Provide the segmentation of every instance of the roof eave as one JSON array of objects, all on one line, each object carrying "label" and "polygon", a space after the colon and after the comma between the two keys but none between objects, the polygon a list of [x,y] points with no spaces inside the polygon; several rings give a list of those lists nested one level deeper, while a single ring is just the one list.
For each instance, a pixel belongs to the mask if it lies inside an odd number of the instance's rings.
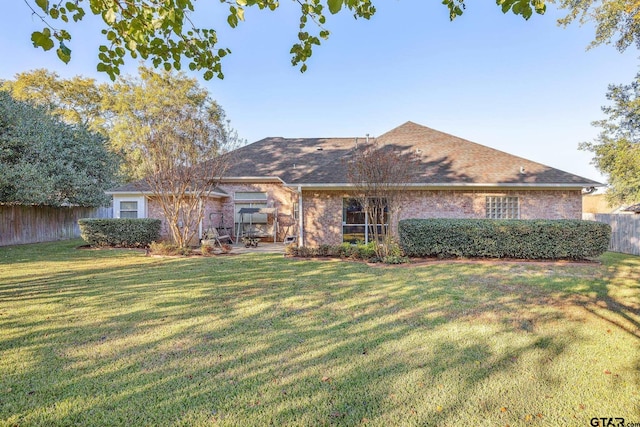
[{"label": "roof eave", "polygon": [[[106,191],[105,194],[113,196],[122,195],[133,195],[152,196],[156,194],[151,191],[137,191]],[[229,197],[231,196],[227,193],[215,192],[207,193],[207,197],[218,197],[220,198]],[[190,191],[185,194],[192,194]]]},{"label": "roof eave", "polygon": [[[408,188],[414,190],[428,190],[435,189],[439,190],[452,189],[545,189],[568,190],[580,190],[584,188],[605,186],[603,184],[595,183],[453,183],[432,183],[428,184],[424,183],[413,183],[409,184],[402,184],[401,187]],[[286,187],[299,188],[309,190],[351,190],[357,185],[350,183],[294,183],[288,184],[284,183]]]},{"label": "roof eave", "polygon": [[233,176],[229,177],[223,177],[219,179],[219,182],[276,182],[286,184],[280,177],[276,176]]}]

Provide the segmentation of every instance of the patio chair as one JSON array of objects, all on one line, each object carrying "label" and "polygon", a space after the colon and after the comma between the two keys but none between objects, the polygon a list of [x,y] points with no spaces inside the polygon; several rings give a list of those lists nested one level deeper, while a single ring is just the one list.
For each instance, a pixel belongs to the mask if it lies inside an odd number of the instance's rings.
[{"label": "patio chair", "polygon": [[206,239],[210,240],[214,240],[218,245],[220,247],[222,247],[222,242],[224,241],[229,243],[233,243],[231,236],[228,234],[221,235],[216,228],[212,227],[207,230],[206,235]]}]

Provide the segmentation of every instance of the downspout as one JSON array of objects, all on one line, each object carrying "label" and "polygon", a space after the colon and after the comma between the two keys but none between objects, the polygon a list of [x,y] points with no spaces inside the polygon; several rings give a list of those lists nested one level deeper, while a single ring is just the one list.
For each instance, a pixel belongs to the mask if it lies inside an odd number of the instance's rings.
[{"label": "downspout", "polygon": [[[198,229],[199,236],[199,240],[201,240],[203,236],[203,227],[204,215],[203,213],[202,217],[199,222]],[[202,198],[200,198],[199,201],[199,209],[201,213],[203,208],[202,206],[203,204],[202,202]]]},{"label": "downspout", "polygon": [[303,210],[303,200],[301,187],[299,184],[298,189],[298,195],[299,199],[298,204],[299,214],[298,212],[299,220],[299,246],[304,246],[304,228],[303,223],[304,225]]}]

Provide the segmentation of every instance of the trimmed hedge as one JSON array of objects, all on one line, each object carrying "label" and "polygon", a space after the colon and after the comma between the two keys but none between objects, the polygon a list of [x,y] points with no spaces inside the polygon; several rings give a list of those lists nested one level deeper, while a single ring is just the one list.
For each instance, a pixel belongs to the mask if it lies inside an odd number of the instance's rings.
[{"label": "trimmed hedge", "polygon": [[78,220],[82,238],[91,246],[140,247],[145,247],[149,246],[151,242],[159,240],[160,236],[161,221],[158,219],[119,219],[115,218],[111,219],[98,219],[90,218]]},{"label": "trimmed hedge", "polygon": [[534,259],[569,259],[576,260],[600,256],[608,249],[611,233],[610,225],[597,222],[577,220],[503,220],[481,219],[410,219],[399,221],[399,232],[400,244],[406,255],[412,257],[472,257]]}]

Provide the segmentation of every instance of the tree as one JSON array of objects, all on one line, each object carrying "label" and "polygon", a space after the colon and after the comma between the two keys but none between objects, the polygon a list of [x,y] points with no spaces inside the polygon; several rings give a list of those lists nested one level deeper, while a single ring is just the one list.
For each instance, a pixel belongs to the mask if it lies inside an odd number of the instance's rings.
[{"label": "tree", "polygon": [[198,226],[203,220],[206,202],[225,173],[230,164],[230,155],[228,151],[233,140],[232,133],[224,126],[219,126],[195,106],[177,107],[166,104],[162,114],[150,114],[145,118],[150,130],[139,142],[138,150],[141,155],[142,165],[145,175],[144,181],[150,188],[161,207],[173,240],[182,249],[187,246],[198,230]]},{"label": "tree", "polygon": [[140,77],[123,77],[110,87],[110,95],[106,96],[103,108],[113,149],[123,152],[129,176],[138,178],[148,186],[161,207],[173,240],[179,247],[185,247],[197,231],[204,214],[204,201],[209,197],[228,166],[230,157],[227,153],[238,141],[237,134],[230,127],[223,110],[196,81],[181,74],[166,72],[157,73],[147,67],[139,67]]},{"label": "tree", "polygon": [[28,102],[43,109],[68,124],[85,126],[107,137],[110,150],[121,158],[120,180],[126,182],[140,179],[145,175],[141,167],[141,153],[137,143],[149,133],[149,124],[142,119],[145,115],[162,114],[167,103],[196,107],[200,114],[209,113],[209,120],[221,127],[227,126],[223,109],[212,100],[207,90],[201,87],[195,79],[191,79],[180,73],[156,72],[150,68],[139,67],[139,77],[122,76],[113,84],[97,84],[94,79],[78,76],[66,79],[60,78],[58,74],[42,69],[17,74],[14,80],[0,82],[0,90],[8,91],[16,99]]},{"label": "tree", "polygon": [[10,203],[61,206],[67,205],[96,206],[109,204],[104,191],[114,185],[114,175],[117,168],[117,160],[107,149],[104,137],[78,125],[70,126],[47,114],[45,110],[13,99],[8,92],[0,91],[0,203]]},{"label": "tree", "polygon": [[[202,70],[206,81],[214,77],[223,78],[221,59],[231,52],[228,48],[219,48],[217,33],[214,28],[200,28],[193,23],[192,16],[196,12],[194,0],[157,1],[137,0],[83,0],[52,2],[45,0],[23,0],[44,24],[43,30],[33,32],[31,39],[35,47],[40,47],[46,51],[57,47],[56,51],[59,58],[66,63],[71,57],[69,23],[82,20],[87,13],[99,16],[107,26],[102,32],[106,40],[99,48],[97,71],[106,72],[114,81],[126,56],[150,60],[156,68],[161,66],[168,71],[172,69],[180,70],[184,62],[190,70]],[[305,61],[312,56],[313,48],[329,37],[329,32],[325,27],[327,17],[326,8],[332,15],[346,9],[356,18],[369,19],[377,11],[371,0],[327,0],[325,5],[321,0],[296,0],[300,7],[300,16],[298,28],[298,42],[293,45],[290,51],[293,65],[301,64],[300,69],[303,73],[307,67]],[[227,23],[233,28],[243,21],[245,10],[250,7],[274,11],[279,7],[279,0],[229,0],[221,2],[228,8]],[[543,0],[496,0],[505,13],[510,11],[527,19],[535,12],[541,14],[547,9]],[[464,0],[442,0],[449,10],[451,20],[462,14],[465,7]],[[310,32],[307,27],[310,21],[315,29]]]},{"label": "tree", "polygon": [[395,232],[403,203],[406,199],[406,189],[411,180],[417,165],[417,160],[411,152],[403,152],[400,147],[389,145],[379,145],[377,140],[357,147],[347,166],[347,173],[349,181],[353,186],[353,198],[359,203],[368,219],[370,240],[374,242],[377,257],[384,259],[390,255],[398,244],[395,240]]},{"label": "tree", "polygon": [[633,44],[640,49],[640,8],[635,0],[606,0],[602,1],[590,0],[557,0],[559,7],[568,11],[568,15],[559,20],[560,24],[566,26],[577,20],[581,24],[594,21],[596,28],[595,39],[591,42],[590,47],[594,47],[603,44],[614,43],[617,49],[621,52]]},{"label": "tree", "polygon": [[[197,122],[199,127],[205,125],[219,133],[218,141],[237,137],[230,127],[223,108],[210,97],[209,92],[198,84],[197,80],[186,77],[183,73],[156,72],[151,68],[140,66],[138,77],[125,76],[118,79],[103,96],[102,113],[105,118],[105,125],[113,151],[121,154],[125,160],[123,174],[127,180],[142,179],[147,173],[144,161],[148,148],[148,141],[157,131],[158,123],[166,123],[166,119],[171,117],[177,119],[172,124],[179,129],[184,126],[194,126],[176,114],[186,111],[193,115],[190,120]],[[208,160],[208,154],[204,151],[201,160]]]},{"label": "tree", "polygon": [[640,72],[632,83],[628,85],[610,85],[606,97],[614,104],[601,108],[608,118],[593,123],[594,126],[600,127],[602,131],[593,143],[580,143],[580,149],[593,152],[595,156],[592,163],[607,176],[610,187],[607,193],[607,197],[610,203],[636,203],[640,201]]},{"label": "tree", "polygon": [[78,76],[68,79],[61,79],[57,73],[42,69],[38,69],[30,71],[18,73],[13,80],[4,81],[0,82],[0,90],[8,91],[14,99],[27,102],[33,105],[44,108],[48,113],[54,115],[67,124],[83,126],[94,132],[104,133],[104,120],[101,113],[101,106],[105,85],[97,85],[95,79]]}]

